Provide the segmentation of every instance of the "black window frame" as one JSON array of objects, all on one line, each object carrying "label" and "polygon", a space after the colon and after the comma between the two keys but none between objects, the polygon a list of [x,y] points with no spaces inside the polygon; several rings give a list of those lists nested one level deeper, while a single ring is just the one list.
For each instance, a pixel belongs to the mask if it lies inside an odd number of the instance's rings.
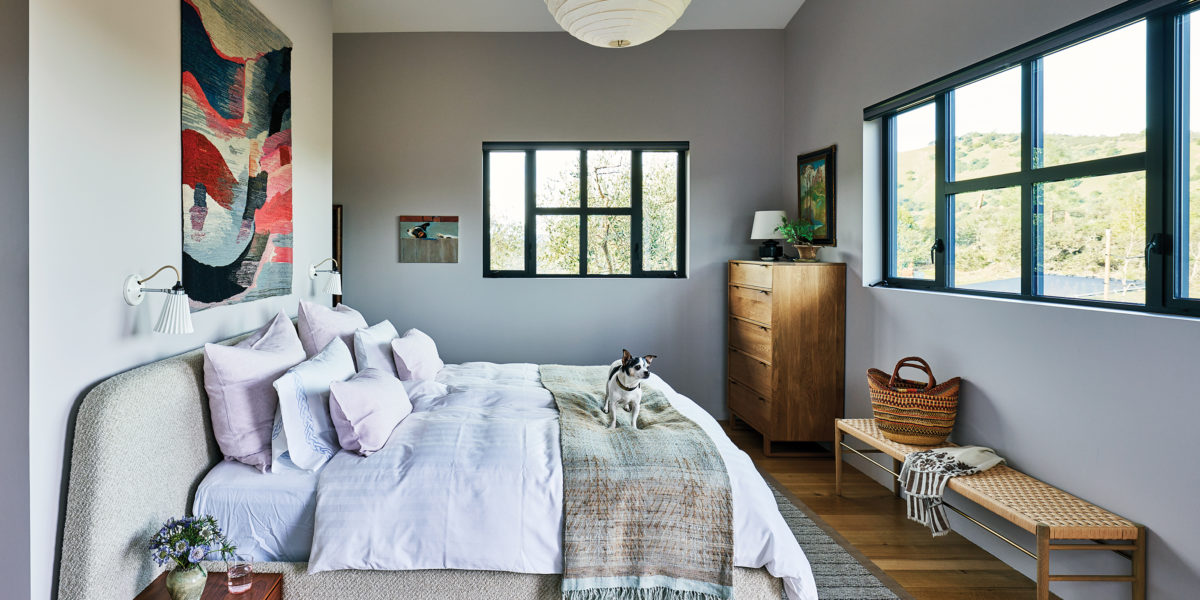
[{"label": "black window frame", "polygon": [[[876,286],[911,289],[1138,312],[1200,317],[1200,299],[1184,297],[1187,245],[1172,242],[1186,238],[1188,124],[1187,33],[1182,16],[1190,14],[1200,19],[1200,3],[1195,0],[1131,0],[1013,49],[864,109],[864,121],[879,121],[882,136],[883,278]],[[1040,93],[1042,57],[1141,20],[1146,21],[1146,147],[1144,152],[1046,167],[1035,165],[1035,135],[1041,131],[1034,100]],[[1037,219],[1042,213],[1038,186],[1049,182],[1144,171],[1146,183],[1146,305],[1042,295]],[[894,221],[895,217],[895,115],[930,103],[936,105],[935,192],[934,278],[930,280],[894,276],[895,261]],[[1020,186],[1021,192],[1021,291],[1012,293],[953,287],[953,201],[956,194]],[[1021,69],[1022,107],[1021,166],[1017,172],[954,181],[953,96],[955,89],[1011,68]],[[1191,65],[1199,75],[1200,65]]]},{"label": "black window frame", "polygon": [[[639,278],[682,279],[687,277],[687,253],[688,161],[691,143],[684,141],[658,142],[483,142],[483,276],[489,278],[574,278],[619,279]],[[525,152],[525,246],[523,270],[495,270],[491,268],[490,173],[490,156],[491,152]],[[643,233],[642,158],[643,152],[673,152],[678,153],[676,231],[676,269],[663,271],[645,270],[643,264],[642,237]],[[580,272],[567,274],[545,274],[536,272],[536,218],[540,215],[580,215]],[[630,274],[591,274],[587,273],[588,234],[587,217],[609,215],[631,216]],[[538,207],[536,201],[536,153],[545,150],[578,150],[580,154],[580,205],[576,207]],[[630,207],[588,207],[587,202],[587,152],[594,150],[630,151],[632,155],[630,179]]]}]

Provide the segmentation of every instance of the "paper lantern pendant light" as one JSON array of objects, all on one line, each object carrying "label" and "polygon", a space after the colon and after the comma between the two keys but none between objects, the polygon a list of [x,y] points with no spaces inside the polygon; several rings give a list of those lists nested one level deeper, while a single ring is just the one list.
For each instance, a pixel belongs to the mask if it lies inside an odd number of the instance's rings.
[{"label": "paper lantern pendant light", "polygon": [[690,0],[546,0],[547,7],[561,27],[575,37],[594,46],[609,48],[621,48],[639,45],[655,38],[667,30],[679,19],[690,4]]}]

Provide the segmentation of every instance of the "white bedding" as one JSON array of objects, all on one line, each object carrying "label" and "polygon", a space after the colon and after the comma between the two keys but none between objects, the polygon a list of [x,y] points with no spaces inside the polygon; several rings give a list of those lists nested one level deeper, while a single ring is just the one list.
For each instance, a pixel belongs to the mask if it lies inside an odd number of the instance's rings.
[{"label": "white bedding", "polygon": [[208,472],[198,487],[193,506],[193,515],[212,515],[237,547],[238,554],[257,562],[303,562],[308,560],[312,540],[317,487],[320,471],[308,472],[289,465],[284,457],[281,462],[275,462],[273,473],[264,475],[252,466],[233,461],[221,461]]},{"label": "white bedding", "polygon": [[[536,364],[467,363],[447,366],[437,377],[450,388],[445,396],[415,400],[413,413],[398,426],[385,448],[366,459],[343,450],[328,462],[320,476],[309,570],[315,572],[343,569],[407,570],[432,568],[496,570],[541,574],[562,573],[562,480],[557,411],[551,394],[540,386]],[[791,600],[816,600],[816,588],[807,559],[778,511],[773,495],[747,455],[736,448],[708,413],[655,376],[648,383],[662,390],[675,408],[698,424],[713,440],[727,465],[732,489],[736,567],[764,568],[782,579]]]}]

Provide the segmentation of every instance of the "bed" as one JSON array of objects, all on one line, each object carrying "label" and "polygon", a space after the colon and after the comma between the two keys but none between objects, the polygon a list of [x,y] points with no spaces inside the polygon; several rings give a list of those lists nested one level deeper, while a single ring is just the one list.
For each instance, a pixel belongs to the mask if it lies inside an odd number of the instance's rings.
[{"label": "bed", "polygon": [[[241,545],[274,560],[255,563],[256,570],[283,573],[286,599],[363,598],[522,598],[554,600],[561,598],[560,575],[456,568],[400,570],[338,570],[310,573],[306,541],[312,540],[314,503],[312,493],[322,474],[296,473],[272,480],[270,486],[245,487],[249,477],[268,478],[223,461],[212,435],[203,383],[203,353],[197,350],[122,373],[99,384],[82,401],[75,424],[59,572],[58,598],[132,598],[159,573],[145,554],[144,541],[165,519],[201,509],[207,512],[242,513],[244,523],[230,522],[239,531],[251,531],[255,543]],[[781,583],[764,569],[736,567],[733,577],[737,599],[780,599]],[[273,493],[278,510],[266,517],[245,514],[244,506],[258,501],[250,493]],[[450,367],[450,375],[459,377],[456,385],[468,388],[477,371],[454,374]],[[688,400],[692,420],[716,423]]]}]

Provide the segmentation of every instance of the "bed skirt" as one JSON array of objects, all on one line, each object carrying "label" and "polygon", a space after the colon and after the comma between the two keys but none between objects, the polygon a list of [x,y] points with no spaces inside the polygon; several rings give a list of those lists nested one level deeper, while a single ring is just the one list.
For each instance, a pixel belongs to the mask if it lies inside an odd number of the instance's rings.
[{"label": "bed skirt", "polygon": [[[442,570],[400,571],[336,571],[307,574],[307,563],[257,563],[254,568],[261,572],[278,572],[283,573],[284,600],[358,600],[362,599],[429,600],[462,599],[467,600],[562,600],[561,577],[557,575],[537,575],[490,571]],[[734,568],[734,597],[740,600],[779,600],[782,595],[781,582],[762,569]],[[211,568],[224,570],[224,563],[213,563]]]}]

